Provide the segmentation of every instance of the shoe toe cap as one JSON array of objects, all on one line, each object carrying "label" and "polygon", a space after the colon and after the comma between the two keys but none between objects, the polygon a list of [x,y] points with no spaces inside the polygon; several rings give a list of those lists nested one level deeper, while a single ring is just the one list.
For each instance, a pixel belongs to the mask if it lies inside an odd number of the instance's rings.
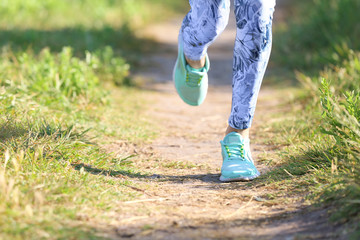
[{"label": "shoe toe cap", "polygon": [[256,176],[260,175],[260,174],[256,168],[252,163],[244,162],[240,163],[233,163],[227,164],[223,166],[221,172],[223,176],[231,178],[247,177]]}]

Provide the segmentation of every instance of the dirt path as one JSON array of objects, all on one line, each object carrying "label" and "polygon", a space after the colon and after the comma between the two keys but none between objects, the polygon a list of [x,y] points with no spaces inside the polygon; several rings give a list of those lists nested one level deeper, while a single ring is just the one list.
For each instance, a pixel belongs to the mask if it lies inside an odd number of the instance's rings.
[{"label": "dirt path", "polygon": [[[181,20],[177,19],[171,22],[154,26],[141,33],[152,37],[164,45],[162,50],[144,60],[146,67],[138,75],[144,78],[152,78],[153,82],[146,87],[153,92],[148,95],[155,103],[148,113],[163,129],[160,136],[142,152],[144,160],[138,163],[140,168],[148,169],[154,175],[135,179],[143,196],[137,200],[124,203],[122,213],[113,213],[118,226],[114,238],[127,239],[310,239],[330,239],[335,238],[329,230],[331,226],[326,222],[326,210],[308,212],[298,198],[285,202],[266,201],[267,197],[271,192],[264,184],[258,183],[252,185],[246,182],[222,183],[218,180],[221,165],[220,144],[229,114],[231,101],[231,78],[232,46],[235,31],[233,19],[226,31],[209,51],[212,65],[210,76],[210,90],[205,103],[199,107],[191,107],[184,104],[176,94],[173,85],[169,82],[176,54],[176,37]],[[253,141],[252,150],[257,160],[265,153],[269,157],[276,147],[262,144],[256,137],[260,125],[266,125],[272,113],[284,111],[279,105],[282,94],[270,87],[266,87],[261,90],[252,136]],[[259,169],[262,173],[267,171],[266,161],[257,161]],[[228,77],[222,75],[226,72]],[[277,13],[282,14],[281,10]]]}]

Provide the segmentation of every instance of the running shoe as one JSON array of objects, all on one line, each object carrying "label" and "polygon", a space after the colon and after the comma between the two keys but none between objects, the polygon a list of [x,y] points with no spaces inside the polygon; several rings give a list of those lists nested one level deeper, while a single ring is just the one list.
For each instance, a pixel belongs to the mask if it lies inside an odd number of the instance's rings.
[{"label": "running shoe", "polygon": [[201,69],[195,69],[187,64],[183,50],[183,41],[182,36],[183,35],[179,34],[178,43],[178,55],[176,63],[173,72],[173,78],[176,90],[178,94],[184,102],[188,104],[193,106],[197,106],[201,104],[205,99],[207,94],[208,86],[208,77],[207,73],[210,67],[209,59],[207,54],[206,57],[205,66]]},{"label": "running shoe", "polygon": [[235,132],[231,132],[220,142],[222,151],[223,162],[221,170],[221,174],[220,181],[226,182],[237,181],[248,181],[254,179],[260,175],[259,171],[255,168],[254,162],[251,155],[250,146],[250,139],[245,139],[239,134]]}]

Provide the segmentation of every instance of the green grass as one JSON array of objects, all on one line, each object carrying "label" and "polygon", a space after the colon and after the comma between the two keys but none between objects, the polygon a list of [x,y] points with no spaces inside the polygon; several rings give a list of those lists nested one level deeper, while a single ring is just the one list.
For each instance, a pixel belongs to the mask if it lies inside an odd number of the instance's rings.
[{"label": "green grass", "polygon": [[92,27],[102,27],[107,25],[120,26],[126,22],[140,25],[150,20],[161,19],[171,16],[177,11],[185,8],[187,3],[183,3],[178,1],[164,0],[106,0],[102,1],[88,0],[74,0],[76,1],[66,0],[61,1],[55,0],[42,0],[44,1],[29,0],[25,2],[18,0],[9,1],[5,0],[0,3],[0,12],[2,16],[0,23],[1,28],[6,29],[18,28],[23,29],[39,29],[43,30],[64,28],[77,26]]},{"label": "green grass", "polygon": [[185,4],[172,1],[126,1],[118,0],[97,1],[93,0],[63,1],[56,0],[34,1],[14,1],[0,2],[0,45],[1,49],[0,74],[0,239],[104,239],[104,229],[99,229],[99,223],[109,221],[108,211],[121,213],[120,202],[133,199],[143,193],[138,191],[132,178],[144,177],[148,174],[135,168],[134,163],[139,157],[126,146],[108,146],[116,140],[135,148],[156,136],[156,126],[150,125],[144,113],[149,101],[145,100],[147,93],[134,88],[129,76],[130,66],[129,61],[134,62],[141,52],[151,46],[149,41],[139,39],[133,34],[133,30],[147,22],[162,19],[169,16]]},{"label": "green grass", "polygon": [[274,50],[274,62],[284,68],[297,70],[295,74],[301,89],[294,91],[294,97],[285,104],[288,110],[282,116],[274,115],[271,125],[263,134],[269,140],[268,144],[276,144],[280,149],[272,158],[277,160],[267,163],[274,167],[271,171],[260,177],[258,184],[265,184],[271,188],[277,189],[277,196],[288,197],[287,192],[291,192],[300,199],[306,200],[308,204],[313,204],[330,207],[331,219],[340,225],[345,223],[350,239],[357,239],[360,235],[360,227],[358,223],[360,219],[360,111],[360,73],[359,16],[358,11],[360,2],[355,0],[310,0],[296,3],[299,9],[291,22],[283,24],[280,29],[275,29]]},{"label": "green grass", "polygon": [[53,102],[60,102],[66,104],[67,101],[72,102],[81,100],[79,98],[87,99],[93,102],[101,101],[106,95],[105,91],[94,91],[99,85],[99,81],[94,72],[97,59],[92,57],[89,52],[86,61],[73,57],[71,48],[64,48],[59,55],[55,56],[46,49],[41,52],[40,56],[34,56],[34,54],[24,52],[15,54],[12,52],[3,52],[0,68],[1,74],[1,80],[0,84],[5,87],[7,92],[13,94],[28,95],[33,94],[32,98],[35,98],[43,104],[48,105]]},{"label": "green grass", "polygon": [[0,13],[2,17],[0,21],[0,48],[9,46],[14,50],[26,50],[30,48],[36,53],[40,51],[44,48],[48,48],[52,52],[60,52],[64,47],[68,46],[72,47],[76,56],[84,56],[85,51],[89,51],[94,52],[103,50],[105,46],[110,46],[117,56],[125,56],[134,63],[139,57],[139,49],[146,51],[152,49],[151,41],[144,39],[139,39],[134,35],[133,30],[140,27],[147,23],[164,19],[183,9],[187,6],[186,2],[167,0],[106,0],[102,1],[90,0],[78,0],[74,1],[68,0],[61,1],[57,0],[49,0],[39,1],[33,0],[25,1],[16,0],[12,1],[2,1],[0,4]]},{"label": "green grass", "polygon": [[274,59],[282,66],[287,66],[293,69],[312,71],[321,69],[330,63],[335,64],[347,58],[350,49],[356,50],[360,50],[360,45],[358,40],[360,37],[360,16],[357,11],[360,7],[360,2],[356,0],[310,0],[308,1],[302,1],[295,6],[301,10],[296,12],[296,15],[291,23],[280,29],[274,34]]},{"label": "green grass", "polygon": [[[48,227],[55,228],[48,233],[53,237],[58,238],[57,228],[64,228],[71,222],[75,224],[80,213],[92,218],[100,218],[101,212],[110,208],[116,211],[116,202],[131,199],[139,194],[126,186],[133,185],[128,179],[135,176],[139,176],[138,170],[134,169],[130,160],[125,160],[129,153],[115,154],[105,152],[94,142],[88,139],[84,130],[78,129],[73,125],[68,125],[50,117],[50,113],[39,115],[39,111],[6,109],[2,101],[0,129],[1,146],[0,191],[0,221],[2,237],[6,239],[11,236],[18,236],[22,238],[36,238],[37,231],[47,232]],[[120,121],[117,127],[124,127]],[[72,232],[66,232],[67,236],[71,236]],[[128,112],[122,112],[126,114],[132,115]]]},{"label": "green grass", "polygon": [[[132,188],[131,178],[141,176],[147,173],[142,173],[133,166],[133,162],[137,157],[127,151],[116,153],[106,152],[98,143],[106,144],[114,138],[141,143],[154,136],[154,126],[150,127],[142,112],[146,106],[143,93],[138,90],[125,88],[115,89],[110,94],[101,87],[96,80],[95,85],[89,88],[85,87],[75,95],[72,83],[61,85],[57,88],[51,88],[41,91],[36,88],[39,77],[31,78],[27,67],[7,65],[7,69],[16,70],[16,77],[10,74],[0,93],[0,203],[0,238],[9,239],[37,239],[39,235],[48,238],[96,238],[99,231],[79,218],[91,219],[94,223],[103,219],[105,210],[121,211],[117,207],[120,201],[128,200],[140,194]],[[41,72],[41,68],[57,71],[62,67],[75,70],[72,59],[49,68],[41,57],[23,64],[37,68],[35,72],[38,77],[39,73],[49,85],[54,78],[47,78],[48,71]],[[82,65],[88,73],[79,73],[95,80],[101,77],[81,60],[74,57],[75,66]],[[109,101],[97,101],[98,96],[104,97],[104,92]],[[20,78],[24,79],[20,88],[16,82]],[[52,59],[57,60],[57,55],[48,55]],[[101,136],[102,140],[96,140]]]},{"label": "green grass", "polygon": [[[338,66],[333,70],[327,70],[322,73],[323,80],[312,83],[320,88],[320,101],[322,108],[322,123],[320,130],[322,134],[329,137],[332,141],[328,151],[323,153],[322,159],[327,159],[331,167],[331,173],[334,177],[332,182],[330,182],[330,186],[324,187],[325,195],[320,199],[336,204],[340,207],[336,213],[337,218],[351,219],[352,217],[359,218],[360,206],[360,168],[359,170],[360,162],[360,93],[358,87],[360,83],[360,73],[359,54],[354,54],[350,59],[345,61],[342,65]],[[327,76],[328,80],[323,77]]]},{"label": "green grass", "polygon": [[[276,124],[269,126],[272,132],[267,134],[267,138],[273,138],[272,142],[267,144],[279,146],[280,150],[275,154],[265,157],[273,160],[268,163],[273,169],[255,181],[255,186],[258,184],[265,185],[277,195],[279,201],[285,201],[290,198],[295,198],[307,205],[315,205],[318,207],[330,207],[330,212],[331,220],[335,222],[341,226],[346,223],[345,228],[349,228],[349,232],[359,233],[359,226],[356,226],[360,218],[359,213],[360,186],[359,155],[359,136],[350,136],[339,134],[342,130],[351,130],[359,131],[358,122],[354,122],[343,108],[341,114],[337,113],[337,117],[344,126],[337,132],[332,129],[333,123],[326,118],[322,119],[319,115],[321,111],[319,108],[314,115],[314,110],[305,110],[290,112],[301,120],[281,120]],[[304,124],[304,115],[313,120]],[[293,132],[285,131],[286,128],[293,128],[298,130]],[[343,144],[337,143],[336,138],[338,138]],[[278,137],[286,134],[287,138]],[[286,139],[292,139],[292,142]]]}]

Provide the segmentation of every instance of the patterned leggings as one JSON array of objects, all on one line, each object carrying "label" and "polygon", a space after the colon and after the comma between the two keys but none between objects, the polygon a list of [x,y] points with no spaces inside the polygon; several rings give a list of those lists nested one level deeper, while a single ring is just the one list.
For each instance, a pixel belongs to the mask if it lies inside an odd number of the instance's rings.
[{"label": "patterned leggings", "polygon": [[[232,88],[233,90],[231,114],[229,118],[229,125],[236,129],[245,129],[250,127],[254,115],[257,99],[261,84],[267,65],[270,56],[272,37],[272,21],[275,4],[275,0],[235,0],[235,11],[237,30],[234,50],[233,69],[233,81]],[[207,49],[217,37],[225,28],[228,22],[230,7],[230,0],[190,0],[191,9],[184,19],[181,30],[184,42],[184,52],[187,58],[191,60],[199,60],[206,55]]]}]

